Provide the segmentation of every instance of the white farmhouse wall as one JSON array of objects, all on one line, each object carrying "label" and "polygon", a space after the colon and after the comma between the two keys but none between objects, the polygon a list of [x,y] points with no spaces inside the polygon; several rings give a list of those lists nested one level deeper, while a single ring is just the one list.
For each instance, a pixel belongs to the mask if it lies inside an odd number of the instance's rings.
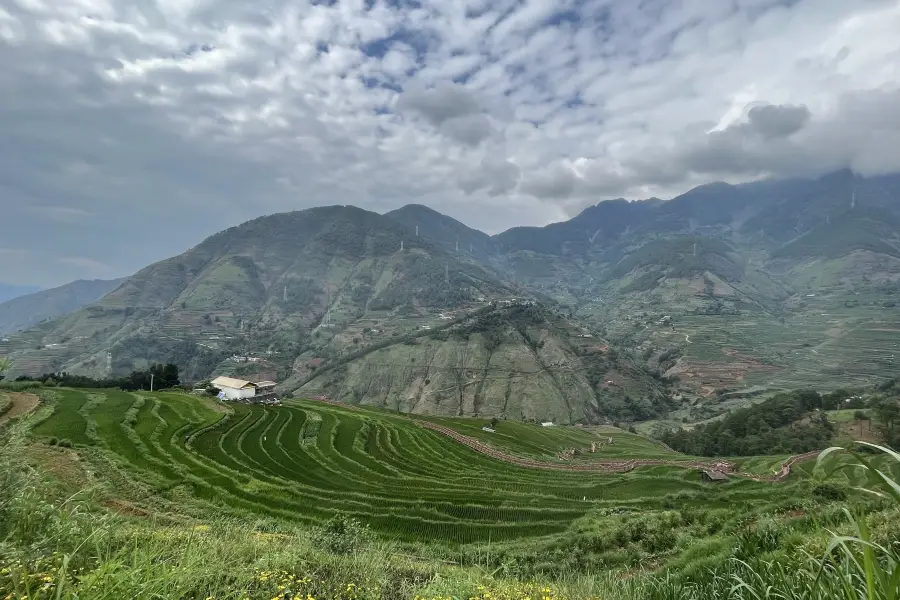
[{"label": "white farmhouse wall", "polygon": [[221,387],[220,391],[224,394],[226,399],[231,400],[243,399],[253,397],[256,392],[255,388],[249,387],[241,389],[226,387]]}]

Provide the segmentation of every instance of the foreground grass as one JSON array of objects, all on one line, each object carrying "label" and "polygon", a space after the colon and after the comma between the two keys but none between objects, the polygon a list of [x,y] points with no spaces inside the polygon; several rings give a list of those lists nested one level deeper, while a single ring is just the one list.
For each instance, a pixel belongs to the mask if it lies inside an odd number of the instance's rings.
[{"label": "foreground grass", "polygon": [[[660,570],[651,562],[622,570],[575,568],[517,573],[515,568],[496,568],[490,557],[473,557],[465,567],[445,563],[432,556],[412,556],[409,548],[382,542],[352,527],[323,530],[308,525],[221,517],[196,521],[177,514],[155,517],[129,517],[99,509],[97,490],[87,489],[71,495],[22,460],[27,443],[28,418],[0,434],[0,598],[12,600],[157,598],[176,599],[254,599],[407,600],[465,599],[554,600],[591,598],[601,600],[823,599],[894,600],[900,597],[900,562],[898,552],[900,491],[887,462],[873,463],[869,454],[856,456],[857,477],[874,499],[868,503],[826,505],[797,522],[761,517],[730,536],[710,538]],[[596,529],[597,538],[647,532],[634,524],[620,530],[603,521],[581,524]],[[900,464],[900,456],[884,450],[891,462]]]}]

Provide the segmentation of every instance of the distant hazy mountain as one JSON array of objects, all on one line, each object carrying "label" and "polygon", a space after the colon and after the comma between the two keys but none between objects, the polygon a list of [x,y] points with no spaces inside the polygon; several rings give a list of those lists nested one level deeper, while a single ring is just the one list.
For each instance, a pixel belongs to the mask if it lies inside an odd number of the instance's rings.
[{"label": "distant hazy mountain", "polygon": [[41,289],[37,287],[27,286],[19,286],[2,283],[0,283],[0,303],[5,302],[14,298],[33,293]]},{"label": "distant hazy mountain", "polygon": [[32,293],[9,300],[0,304],[0,334],[4,335],[28,328],[44,320],[65,315],[101,298],[121,284],[125,279],[115,280],[79,280],[59,287]]}]

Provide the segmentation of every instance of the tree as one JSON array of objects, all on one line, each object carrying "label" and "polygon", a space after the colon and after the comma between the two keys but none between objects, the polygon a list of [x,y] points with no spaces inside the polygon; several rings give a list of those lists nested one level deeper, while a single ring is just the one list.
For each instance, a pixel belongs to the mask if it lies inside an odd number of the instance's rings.
[{"label": "tree", "polygon": [[888,445],[897,448],[900,444],[900,399],[895,398],[891,399],[880,399],[873,403],[873,407],[875,412],[875,417],[879,424],[882,432]]},{"label": "tree", "polygon": [[[860,422],[860,435],[862,435],[862,422],[869,420],[868,414],[861,410],[856,410],[853,415],[856,420]],[[871,430],[871,422],[869,422],[869,427]]]},{"label": "tree", "polygon": [[497,417],[493,417],[490,422],[490,427],[493,429],[495,429],[499,421],[498,421]]},{"label": "tree", "polygon": [[0,381],[4,378],[7,371],[11,369],[12,363],[8,357],[0,357]]}]

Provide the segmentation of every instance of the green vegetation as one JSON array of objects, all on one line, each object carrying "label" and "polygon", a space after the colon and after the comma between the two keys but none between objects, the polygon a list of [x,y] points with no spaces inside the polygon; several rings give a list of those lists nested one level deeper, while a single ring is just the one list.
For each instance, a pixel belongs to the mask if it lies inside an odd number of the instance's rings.
[{"label": "green vegetation", "polygon": [[[856,455],[866,472],[850,469],[846,458],[830,453],[819,462],[834,474],[824,484],[810,478],[815,464],[805,464],[790,482],[776,486],[743,480],[710,487],[681,469],[652,468],[626,475],[605,476],[522,469],[493,462],[402,418],[372,409],[356,410],[307,402],[279,408],[236,406],[234,415],[224,415],[206,401],[176,394],[54,389],[42,391],[48,405],[0,438],[0,592],[28,600],[137,597],[254,599],[291,596],[346,600],[462,598],[524,600],[752,599],[761,597],[809,599],[832,598],[896,598],[899,562],[896,546],[900,500],[889,478],[900,455]],[[25,429],[37,421],[37,439],[73,421],[78,413],[82,425],[64,431],[79,436],[78,453],[103,474],[92,493],[75,493],[44,473],[73,474],[70,449],[26,444]],[[587,431],[531,427],[499,421],[497,430],[514,429],[497,446],[545,455],[556,442],[584,441]],[[297,445],[308,414],[322,417],[314,445]],[[653,444],[621,432],[614,442],[652,453]],[[413,530],[408,526],[422,510],[444,520],[444,530],[424,517]],[[585,511],[573,494],[593,493],[594,503]],[[883,497],[856,495],[853,485],[865,485]],[[496,537],[455,533],[488,529]],[[36,466],[23,469],[21,456],[30,455]],[[472,428],[463,420],[444,420],[443,424]],[[549,530],[568,519],[557,535]]]},{"label": "green vegetation", "polygon": [[[819,412],[823,405],[823,398],[817,392],[800,391],[789,394],[781,394],[745,409],[734,411],[720,420],[698,426],[691,430],[679,429],[675,432],[667,431],[661,437],[662,441],[678,451],[696,455],[711,456],[746,456],[768,454],[798,454],[822,448],[828,444],[834,433],[834,428],[824,413]],[[802,418],[805,422],[798,424]]]},{"label": "green vegetation", "polygon": [[[625,477],[518,468],[480,455],[437,433],[416,426],[411,419],[372,409],[354,410],[313,402],[297,402],[278,408],[236,404],[226,418],[205,401],[177,394],[134,395],[123,392],[59,390],[52,401],[54,412],[33,430],[41,439],[67,438],[79,446],[100,446],[139,479],[159,488],[182,488],[211,508],[238,516],[250,513],[313,524],[344,513],[361,519],[380,535],[406,543],[426,539],[452,547],[561,534],[576,520],[604,506],[616,506],[626,498],[646,508],[662,506],[668,493],[703,489],[699,474],[689,471],[635,473]],[[603,439],[578,430],[499,422],[497,444],[516,454],[550,455],[574,445],[588,447],[592,439]],[[736,502],[744,493],[755,498],[759,491],[737,482],[721,490]],[[642,448],[646,454],[665,451],[635,436],[620,433],[616,436]],[[454,426],[463,427],[462,421],[449,421]]]},{"label": "green vegetation", "polygon": [[33,384],[40,385],[48,385],[77,388],[118,388],[131,391],[155,389],[159,390],[175,388],[181,385],[178,366],[170,363],[165,365],[157,364],[151,365],[148,370],[132,372],[128,377],[97,379],[63,372],[46,374],[33,378],[25,376],[20,376],[12,383],[19,383],[25,385]]}]

